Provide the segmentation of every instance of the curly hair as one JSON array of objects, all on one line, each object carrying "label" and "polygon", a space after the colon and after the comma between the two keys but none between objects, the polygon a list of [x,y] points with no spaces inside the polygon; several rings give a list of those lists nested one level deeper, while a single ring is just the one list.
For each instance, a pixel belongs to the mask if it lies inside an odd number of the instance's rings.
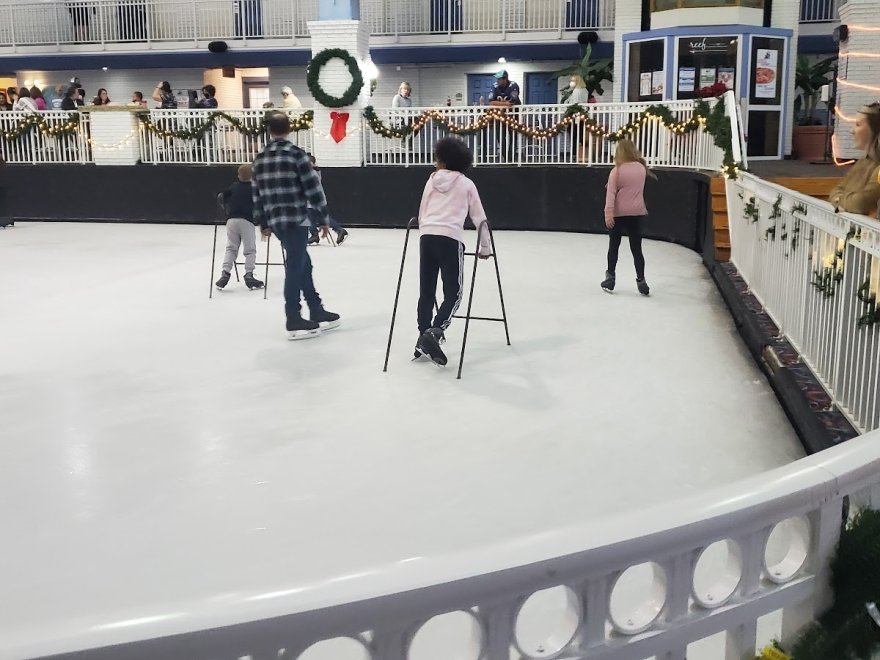
[{"label": "curly hair", "polygon": [[435,160],[449,170],[459,172],[464,172],[468,170],[473,162],[473,156],[466,143],[459,139],[454,137],[446,137],[439,140],[435,145]]}]

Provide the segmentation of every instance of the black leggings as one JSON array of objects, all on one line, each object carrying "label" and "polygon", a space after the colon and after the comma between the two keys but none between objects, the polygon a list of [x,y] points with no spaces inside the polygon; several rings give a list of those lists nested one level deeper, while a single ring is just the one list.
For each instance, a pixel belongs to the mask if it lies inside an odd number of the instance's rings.
[{"label": "black leggings", "polygon": [[642,250],[641,222],[645,216],[622,216],[615,218],[615,225],[610,231],[609,248],[607,258],[608,265],[607,269],[610,274],[615,275],[620,243],[624,233],[628,236],[636,272],[637,279],[644,280],[645,261]]},{"label": "black leggings", "polygon": [[[463,287],[463,261],[464,245],[455,239],[438,235],[421,235],[420,240],[420,297],[418,303],[418,326],[420,334],[432,327],[444,330],[448,327],[461,302]],[[443,299],[432,322],[431,318],[436,298],[438,274],[442,279]]]}]

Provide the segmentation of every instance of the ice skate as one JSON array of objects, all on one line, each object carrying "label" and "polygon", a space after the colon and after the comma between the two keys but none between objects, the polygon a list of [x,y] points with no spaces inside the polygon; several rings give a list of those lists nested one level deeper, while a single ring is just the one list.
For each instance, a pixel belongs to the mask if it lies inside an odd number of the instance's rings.
[{"label": "ice skate", "polygon": [[645,280],[641,278],[641,280],[637,279],[636,281],[638,290],[641,295],[646,296],[650,296],[650,289]]},{"label": "ice skate", "polygon": [[445,366],[447,363],[447,358],[440,346],[440,343],[445,340],[443,332],[440,328],[430,328],[421,335],[416,346],[417,351],[430,358],[432,362],[439,366]]},{"label": "ice skate", "polygon": [[609,293],[613,293],[615,287],[616,281],[616,275],[606,271],[605,278],[601,283],[601,287],[605,292]]},{"label": "ice skate", "polygon": [[313,321],[304,319],[298,314],[288,317],[286,324],[289,340],[299,340],[317,337],[320,333],[319,324]]},{"label": "ice skate", "polygon": [[341,245],[348,235],[348,231],[344,229],[340,229],[340,230],[336,232],[336,244]]},{"label": "ice skate", "polygon": [[318,324],[321,331],[333,329],[339,327],[340,323],[340,316],[337,314],[326,310],[321,306],[314,308],[310,308],[310,320],[313,322]]},{"label": "ice skate", "polygon": [[264,282],[258,280],[254,277],[253,273],[246,273],[244,276],[244,283],[249,290],[253,290],[262,289],[264,286]]},{"label": "ice skate", "polygon": [[223,290],[229,282],[231,274],[227,271],[223,271],[220,278],[215,282],[215,285],[218,290]]}]

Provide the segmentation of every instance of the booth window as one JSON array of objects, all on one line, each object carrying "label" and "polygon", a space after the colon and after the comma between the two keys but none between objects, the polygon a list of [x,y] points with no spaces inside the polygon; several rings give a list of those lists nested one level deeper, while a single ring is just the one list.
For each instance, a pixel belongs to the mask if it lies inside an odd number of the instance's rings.
[{"label": "booth window", "polygon": [[701,97],[700,90],[720,82],[729,89],[734,91],[738,77],[738,36],[689,36],[677,38],[678,68],[675,81],[677,99],[692,99]]},{"label": "booth window", "polygon": [[665,71],[665,38],[628,43],[627,90],[627,100],[631,102],[646,101],[659,101],[664,99]]},{"label": "booth window", "polygon": [[765,0],[651,0],[651,11],[655,12],[676,9],[705,8],[740,7],[763,9],[765,4]]}]

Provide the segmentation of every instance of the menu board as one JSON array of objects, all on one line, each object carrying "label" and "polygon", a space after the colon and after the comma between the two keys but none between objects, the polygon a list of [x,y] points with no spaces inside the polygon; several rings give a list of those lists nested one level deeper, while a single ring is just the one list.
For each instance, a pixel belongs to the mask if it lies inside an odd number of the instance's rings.
[{"label": "menu board", "polygon": [[757,56],[757,64],[754,70],[755,82],[755,97],[765,99],[772,99],[776,97],[778,71],[779,51],[774,49],[763,49],[758,51]]},{"label": "menu board", "polygon": [[750,56],[749,89],[749,105],[782,105],[784,66],[786,59],[786,42],[783,38],[753,36]]},{"label": "menu board", "polygon": [[678,90],[681,92],[693,92],[695,89],[695,83],[696,69],[692,67],[680,67],[678,77]]}]

